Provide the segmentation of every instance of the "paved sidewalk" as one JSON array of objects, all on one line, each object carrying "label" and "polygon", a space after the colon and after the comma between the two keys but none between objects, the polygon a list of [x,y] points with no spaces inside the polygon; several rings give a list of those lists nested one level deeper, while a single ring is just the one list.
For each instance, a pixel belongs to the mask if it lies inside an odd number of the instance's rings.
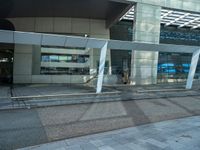
[{"label": "paved sidewalk", "polygon": [[149,124],[140,126],[117,130],[113,131],[81,137],[70,139],[54,142],[21,149],[22,150],[184,150],[200,150],[200,116],[190,117],[186,118],[167,121],[156,123]]},{"label": "paved sidewalk", "polygon": [[[97,103],[71,105],[59,106],[40,108],[28,109],[8,110],[0,111],[0,134],[0,150],[8,150],[26,147],[55,141],[59,140],[104,132],[119,129],[136,126],[168,120],[171,120],[186,117],[190,117],[200,115],[200,99],[199,95],[194,97],[181,97],[173,98],[140,100]],[[177,132],[185,127],[178,124],[179,128]],[[198,128],[194,128],[196,133],[199,133]],[[157,133],[156,129],[155,133]]]},{"label": "paved sidewalk", "polygon": [[103,93],[99,94],[95,94],[95,88],[82,85],[78,85],[72,84],[74,85],[62,84],[37,84],[17,85],[13,85],[13,87],[0,87],[0,110],[6,110],[24,108],[28,108],[28,109],[32,108],[48,106],[54,106],[72,104],[78,104],[98,102],[124,101],[128,100],[151,99],[165,98],[174,97],[199,96],[200,96],[200,85],[197,81],[194,85],[192,90],[185,90],[185,83],[175,84],[166,84],[135,86],[125,85],[109,86],[103,87]]}]

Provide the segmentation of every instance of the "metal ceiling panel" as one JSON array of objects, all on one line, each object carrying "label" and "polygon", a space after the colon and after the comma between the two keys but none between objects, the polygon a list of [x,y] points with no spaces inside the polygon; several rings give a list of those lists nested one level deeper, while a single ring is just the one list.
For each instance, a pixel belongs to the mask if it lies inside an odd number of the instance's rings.
[{"label": "metal ceiling panel", "polygon": [[61,35],[57,35],[43,34],[42,37],[42,45],[57,46],[57,45],[64,46],[65,46],[66,36]]},{"label": "metal ceiling panel", "polygon": [[122,41],[113,40],[109,40],[108,44],[108,48],[111,49],[119,49],[121,47],[122,43]]},{"label": "metal ceiling panel", "polygon": [[[190,27],[191,29],[195,29],[200,28],[199,22],[198,22],[200,19],[200,14],[194,13],[185,12],[181,11],[165,9],[162,9],[161,12],[161,24],[165,25],[166,26],[174,25],[178,27],[179,28],[186,27]],[[134,20],[134,6],[120,19],[129,20]]]},{"label": "metal ceiling panel", "polygon": [[[108,42],[108,49],[116,49],[127,50],[148,51],[152,51],[169,52],[188,53],[192,53],[200,49],[200,47],[196,46],[175,45],[169,44],[156,44],[144,43],[128,41],[111,40],[105,39],[90,38],[84,37],[69,36],[57,35],[48,34],[36,33],[26,32],[10,31],[0,30],[0,39],[0,43],[12,43],[19,44],[36,45],[49,44],[47,45],[52,46],[52,40],[55,40],[53,44],[53,46],[63,46],[64,44],[64,39],[66,39],[65,46],[68,47],[81,47],[86,49],[87,48],[97,48],[101,49],[105,42]],[[44,41],[42,43],[42,36],[45,37]],[[12,40],[13,34],[14,36],[14,40]],[[4,37],[1,36],[2,34]]]},{"label": "metal ceiling panel", "polygon": [[93,47],[94,48],[101,48],[105,45],[106,41],[107,40],[101,40],[97,41],[96,39],[91,39],[93,38],[89,39],[88,40],[86,47],[87,48]]},{"label": "metal ceiling panel", "polygon": [[13,31],[3,30],[1,30],[0,35],[0,42],[2,43],[6,42],[4,43],[13,43],[14,42],[14,38]]},{"label": "metal ceiling panel", "polygon": [[20,44],[24,44],[28,43],[34,45],[41,45],[41,35],[43,35],[39,33],[23,32],[15,31],[14,34],[14,42]]},{"label": "metal ceiling panel", "polygon": [[88,39],[84,37],[79,37],[71,36],[67,36],[69,37],[65,37],[67,38],[66,41],[65,46],[70,47],[82,47],[80,48],[86,47],[87,43],[87,41]]}]

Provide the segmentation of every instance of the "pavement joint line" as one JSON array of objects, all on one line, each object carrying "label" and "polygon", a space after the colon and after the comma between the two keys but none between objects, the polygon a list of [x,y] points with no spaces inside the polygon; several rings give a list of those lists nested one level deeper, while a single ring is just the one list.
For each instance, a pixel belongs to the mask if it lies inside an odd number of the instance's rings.
[{"label": "pavement joint line", "polygon": [[137,90],[138,93],[142,93],[151,92],[162,92],[175,91],[191,91],[187,89],[157,89],[155,90]]},{"label": "pavement joint line", "polygon": [[[125,99],[121,100],[123,99],[117,100],[103,100],[87,101],[83,101],[79,102],[81,101],[75,103],[70,101],[68,104],[68,102],[64,104],[55,104],[57,105],[53,104],[39,105],[34,105],[34,106],[31,104],[26,104],[27,106],[16,106],[12,107],[14,106],[10,107],[12,106],[5,108],[0,108],[0,110],[4,110],[17,109],[22,109],[29,108],[27,109],[33,108],[37,108],[49,106],[58,106],[62,105],[75,104],[85,104],[95,102],[95,103],[108,102],[123,101],[137,100],[150,99],[155,99],[155,98],[156,97],[152,97],[150,98],[138,98],[134,99],[136,98],[129,99]],[[163,98],[171,98],[171,96],[162,96],[164,97],[160,97],[156,98],[156,99]],[[178,97],[186,97],[184,96],[175,96]],[[173,95],[172,97],[174,97]],[[48,102],[50,102],[49,100]]]},{"label": "pavement joint line", "polygon": [[29,96],[25,96],[11,97],[11,99],[20,99],[33,98],[37,98],[48,97],[52,97],[67,96],[84,96],[91,95],[95,95],[99,96],[100,95],[115,94],[119,94],[122,92],[118,91],[114,91],[116,92],[110,92],[96,93],[80,93],[68,94],[64,94],[50,95],[43,95]]},{"label": "pavement joint line", "polygon": [[7,97],[0,97],[0,99],[4,99],[11,98],[9,96]]}]

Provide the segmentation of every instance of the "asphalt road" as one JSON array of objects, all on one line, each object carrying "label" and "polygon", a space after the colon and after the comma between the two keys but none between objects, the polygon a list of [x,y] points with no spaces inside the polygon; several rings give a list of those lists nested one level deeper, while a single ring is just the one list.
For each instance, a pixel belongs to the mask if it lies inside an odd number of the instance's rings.
[{"label": "asphalt road", "polygon": [[62,139],[83,135],[122,128],[140,125],[155,122],[190,116],[200,115],[200,97],[196,96],[197,97],[181,97],[177,98],[155,99],[140,100],[117,102],[111,102],[87,104],[71,105],[50,107],[30,109],[12,110],[0,111],[0,150],[6,150],[20,148],[28,146],[40,144]]}]

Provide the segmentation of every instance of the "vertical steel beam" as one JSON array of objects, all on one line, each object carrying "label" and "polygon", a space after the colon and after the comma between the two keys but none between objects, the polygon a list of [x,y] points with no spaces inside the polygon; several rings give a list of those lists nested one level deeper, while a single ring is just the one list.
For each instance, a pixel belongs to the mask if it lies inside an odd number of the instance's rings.
[{"label": "vertical steel beam", "polygon": [[198,50],[193,53],[191,63],[189,72],[187,80],[186,89],[191,89],[192,87],[194,77],[198,62],[200,53],[200,49]]},{"label": "vertical steel beam", "polygon": [[108,43],[107,41],[101,49],[100,56],[99,67],[99,71],[97,83],[96,93],[101,93],[102,89],[103,78],[104,74],[104,70],[106,58],[107,48]]}]

